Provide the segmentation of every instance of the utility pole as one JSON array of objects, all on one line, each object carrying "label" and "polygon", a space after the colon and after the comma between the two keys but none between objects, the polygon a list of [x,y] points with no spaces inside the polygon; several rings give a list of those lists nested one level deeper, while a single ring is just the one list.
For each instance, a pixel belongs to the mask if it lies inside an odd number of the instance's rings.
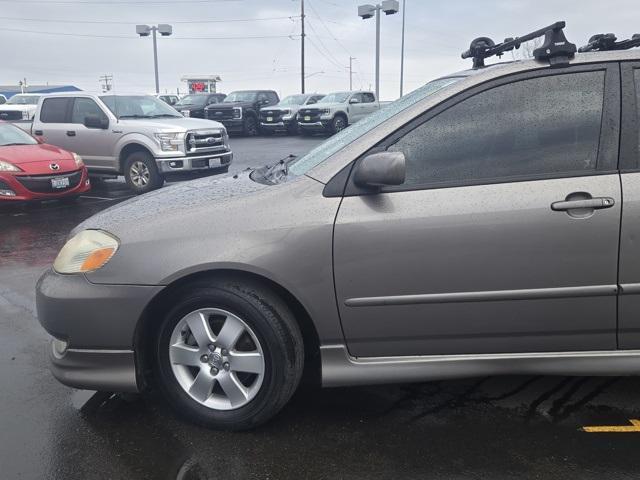
[{"label": "utility pole", "polygon": [[355,58],[350,56],[349,59],[349,90],[353,90],[352,79],[353,73],[352,64],[352,60],[356,59]]},{"label": "utility pole", "polygon": [[406,0],[403,0],[402,13],[402,30],[401,51],[401,55],[400,78],[400,97],[404,96],[403,95],[403,89],[404,67],[404,61],[405,39],[405,24],[406,4]]},{"label": "utility pole", "polygon": [[112,86],[111,83],[113,79],[113,75],[108,75],[106,74],[100,77],[99,78],[99,82],[103,82],[102,89],[103,93],[106,93],[112,90]]},{"label": "utility pole", "polygon": [[304,0],[301,0],[301,16],[300,14],[301,22],[301,93],[304,94],[305,92],[305,21],[304,4]]}]

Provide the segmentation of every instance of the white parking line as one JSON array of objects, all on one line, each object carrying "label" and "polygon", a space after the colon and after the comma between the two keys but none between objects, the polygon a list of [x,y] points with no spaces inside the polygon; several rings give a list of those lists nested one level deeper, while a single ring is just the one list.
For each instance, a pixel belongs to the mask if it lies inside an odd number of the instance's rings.
[{"label": "white parking line", "polygon": [[123,198],[131,198],[128,196],[129,197],[124,197],[112,198],[104,197],[92,196],[82,195],[81,198],[94,199],[99,200],[110,201],[119,200]]}]

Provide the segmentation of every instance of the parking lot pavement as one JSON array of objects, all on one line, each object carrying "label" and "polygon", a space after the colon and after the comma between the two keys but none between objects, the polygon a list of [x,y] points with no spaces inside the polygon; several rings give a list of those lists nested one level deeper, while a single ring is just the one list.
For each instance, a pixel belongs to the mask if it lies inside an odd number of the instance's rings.
[{"label": "parking lot pavement", "polygon": [[[231,434],[196,427],[177,418],[153,392],[143,396],[124,396],[72,390],[56,382],[48,372],[46,351],[48,339],[35,317],[34,286],[39,275],[50,265],[70,229],[83,219],[129,195],[121,183],[108,182],[73,206],[51,203],[32,208],[3,209],[0,213],[0,453],[0,478],[13,479],[264,479],[359,479],[396,478],[481,479],[522,478],[563,479],[637,478],[640,467],[640,432],[586,433],[584,426],[632,426],[631,420],[640,419],[640,378],[515,377],[490,377],[416,384],[300,391],[273,421],[255,431]],[[322,139],[256,139],[235,139],[237,155],[236,168],[267,163],[292,153],[300,153]],[[270,146],[276,142],[281,150],[276,154]]]}]

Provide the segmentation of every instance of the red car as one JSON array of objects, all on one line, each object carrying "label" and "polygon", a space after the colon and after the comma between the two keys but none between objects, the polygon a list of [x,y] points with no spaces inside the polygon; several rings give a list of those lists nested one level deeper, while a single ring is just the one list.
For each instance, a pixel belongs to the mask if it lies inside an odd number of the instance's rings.
[{"label": "red car", "polygon": [[74,198],[90,189],[90,183],[87,170],[80,156],[74,153],[63,150],[55,146],[42,143],[38,140],[14,125],[0,121],[0,204],[9,201],[17,201],[40,200],[64,198]]}]

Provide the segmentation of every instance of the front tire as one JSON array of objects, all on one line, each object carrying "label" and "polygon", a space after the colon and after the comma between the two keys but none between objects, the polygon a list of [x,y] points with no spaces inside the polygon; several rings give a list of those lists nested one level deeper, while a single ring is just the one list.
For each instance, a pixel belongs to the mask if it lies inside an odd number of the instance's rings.
[{"label": "front tire", "polygon": [[190,284],[171,297],[178,299],[163,319],[156,341],[156,372],[159,386],[165,397],[178,414],[199,424],[223,430],[244,430],[256,427],[273,417],[287,402],[299,384],[303,369],[303,342],[299,328],[285,303],[269,290],[257,284],[229,279]]},{"label": "front tire", "polygon": [[342,115],[336,115],[331,123],[331,134],[335,134],[339,132],[347,127],[347,122],[346,118]]},{"label": "front tire", "polygon": [[142,194],[161,187],[164,183],[164,178],[159,171],[154,158],[148,152],[138,151],[130,154],[125,161],[124,170],[124,174],[126,182],[130,189],[137,194]]},{"label": "front tire", "polygon": [[259,132],[258,125],[256,118],[250,115],[245,118],[243,125],[243,132],[244,136],[248,136],[249,137],[258,135]]}]

